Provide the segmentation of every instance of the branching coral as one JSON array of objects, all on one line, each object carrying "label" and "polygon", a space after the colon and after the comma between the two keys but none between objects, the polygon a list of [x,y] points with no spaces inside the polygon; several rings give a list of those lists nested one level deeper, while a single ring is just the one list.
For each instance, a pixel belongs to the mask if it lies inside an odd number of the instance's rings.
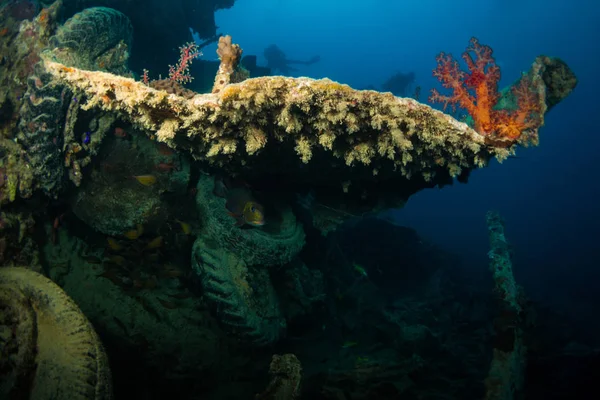
[{"label": "branching coral", "polygon": [[178,62],[175,66],[171,65],[169,67],[169,78],[174,81],[180,83],[187,83],[192,81],[193,77],[189,73],[189,65],[191,65],[193,59],[197,58],[203,54],[198,50],[198,47],[195,43],[191,42],[185,45],[180,47],[180,57]]},{"label": "branching coral", "polygon": [[462,71],[457,61],[453,57],[442,52],[436,58],[438,65],[432,74],[442,82],[442,86],[453,91],[452,95],[442,95],[434,88],[430,97],[430,101],[444,103],[444,108],[450,105],[454,108],[458,106],[463,108],[469,113],[473,120],[474,129],[482,135],[488,135],[496,139],[507,140],[509,144],[520,138],[525,131],[534,131],[543,124],[543,114],[546,110],[543,93],[535,86],[530,77],[524,77],[511,89],[516,99],[517,106],[515,110],[499,109],[497,106],[501,96],[497,86],[500,79],[500,68],[496,65],[491,47],[480,44],[476,38],[472,38],[468,47],[462,56],[467,66],[468,72]]}]

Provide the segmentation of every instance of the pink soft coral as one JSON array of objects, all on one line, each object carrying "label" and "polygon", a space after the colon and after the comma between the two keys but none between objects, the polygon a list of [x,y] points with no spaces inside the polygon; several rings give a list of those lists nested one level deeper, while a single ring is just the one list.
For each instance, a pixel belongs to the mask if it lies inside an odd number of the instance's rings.
[{"label": "pink soft coral", "polygon": [[467,66],[468,72],[461,70],[457,61],[453,57],[442,52],[436,57],[437,67],[432,74],[438,78],[444,87],[452,90],[452,95],[442,95],[433,88],[429,101],[444,103],[444,110],[449,104],[454,108],[458,106],[465,109],[473,119],[474,129],[484,135],[489,135],[499,139],[506,139],[513,141],[519,138],[525,130],[538,128],[541,123],[540,113],[541,109],[539,95],[531,87],[529,79],[523,77],[518,84],[514,86],[512,90],[517,106],[517,110],[496,109],[500,96],[498,89],[498,83],[500,79],[500,69],[495,63],[491,47],[480,44],[476,38],[471,38],[469,48],[461,55]]},{"label": "pink soft coral", "polygon": [[189,74],[189,66],[192,62],[192,60],[202,55],[202,53],[198,50],[198,46],[194,43],[190,42],[181,47],[180,48],[180,58],[178,62],[175,66],[169,65],[169,78],[173,81],[177,82],[181,84],[190,82],[193,78]]}]

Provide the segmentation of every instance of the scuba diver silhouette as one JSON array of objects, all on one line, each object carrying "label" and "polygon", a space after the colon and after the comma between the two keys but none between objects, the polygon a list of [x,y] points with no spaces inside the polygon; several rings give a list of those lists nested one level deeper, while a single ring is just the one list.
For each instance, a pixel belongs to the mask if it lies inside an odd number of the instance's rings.
[{"label": "scuba diver silhouette", "polygon": [[299,65],[310,65],[315,63],[320,60],[320,56],[313,56],[310,60],[306,61],[296,60],[292,60],[288,59],[284,52],[280,48],[273,44],[264,49],[264,56],[267,61],[267,66],[273,72],[277,71],[285,76],[291,72],[299,70],[290,66],[294,64]]}]

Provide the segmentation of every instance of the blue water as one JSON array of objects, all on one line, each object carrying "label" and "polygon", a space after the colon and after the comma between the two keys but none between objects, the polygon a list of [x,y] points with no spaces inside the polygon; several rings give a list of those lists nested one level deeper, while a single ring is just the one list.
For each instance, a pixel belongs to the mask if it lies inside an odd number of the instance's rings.
[{"label": "blue water", "polygon": [[245,54],[258,54],[258,64],[266,64],[261,57],[263,49],[274,42],[292,59],[307,59],[316,54],[322,55],[319,63],[299,68],[297,76],[328,77],[360,89],[372,85],[378,87],[393,73],[414,71],[424,99],[432,87],[440,88],[431,73],[440,50],[460,56],[472,35],[491,47],[502,72],[501,86],[508,85],[527,70],[537,55],[544,54],[562,58],[573,70],[580,81],[575,91],[546,116],[546,126],[540,130],[540,147],[517,150],[518,158],[474,172],[468,184],[423,191],[412,197],[403,209],[395,211],[394,215],[400,223],[413,227],[423,236],[460,255],[476,274],[486,270],[487,261],[487,240],[484,217],[486,210],[496,209],[505,217],[508,233],[515,249],[515,273],[531,297],[559,303],[571,301],[581,293],[599,287],[600,273],[598,252],[600,215],[598,204],[600,190],[597,182],[600,135],[597,119],[600,87],[598,76],[600,29],[600,3],[591,0],[561,1],[526,0],[522,1],[442,1],[438,0],[400,1],[263,0],[237,2],[233,8],[216,12],[216,20],[220,32],[232,35],[243,47]]}]

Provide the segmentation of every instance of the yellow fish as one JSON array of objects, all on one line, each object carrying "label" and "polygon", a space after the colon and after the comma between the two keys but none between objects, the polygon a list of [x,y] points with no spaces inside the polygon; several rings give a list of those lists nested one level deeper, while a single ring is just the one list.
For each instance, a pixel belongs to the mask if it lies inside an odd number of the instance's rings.
[{"label": "yellow fish", "polygon": [[113,238],[109,238],[111,237],[107,238],[108,245],[111,250],[118,251],[122,249],[122,245],[121,245]]},{"label": "yellow fish", "polygon": [[189,235],[191,232],[191,228],[190,224],[187,223],[177,219],[175,221],[179,223],[184,234]]},{"label": "yellow fish", "polygon": [[133,177],[141,184],[145,186],[150,186],[154,185],[157,181],[156,177],[153,175],[139,175]]},{"label": "yellow fish", "polygon": [[264,208],[254,198],[250,189],[242,183],[219,177],[215,177],[215,181],[214,194],[219,197],[226,198],[225,206],[228,212],[236,221],[236,226],[242,226],[246,224],[253,226],[263,226],[265,222]]},{"label": "yellow fish", "polygon": [[136,229],[125,232],[124,235],[127,238],[131,240],[134,240],[140,237],[143,233],[143,226],[139,224],[138,224],[136,228]]},{"label": "yellow fish", "polygon": [[147,244],[146,249],[154,249],[159,248],[162,246],[163,238],[162,236],[158,236]]}]

